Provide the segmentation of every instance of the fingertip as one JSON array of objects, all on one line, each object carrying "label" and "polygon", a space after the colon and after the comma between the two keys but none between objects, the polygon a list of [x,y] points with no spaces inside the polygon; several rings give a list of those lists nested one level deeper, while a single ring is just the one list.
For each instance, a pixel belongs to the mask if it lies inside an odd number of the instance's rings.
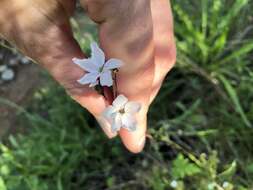
[{"label": "fingertip", "polygon": [[[144,150],[146,140],[146,136],[145,135],[139,138],[135,138],[130,134],[128,134],[132,132],[129,132],[124,129],[123,129],[120,134],[122,141],[126,148],[132,153],[136,154],[142,152],[143,148]],[[129,137],[131,138],[127,138],[127,136]]]},{"label": "fingertip", "polygon": [[137,131],[131,132],[125,129],[121,129],[119,133],[122,141],[125,146],[130,152],[135,153],[139,153],[144,149],[146,140],[146,117],[142,123],[138,125],[136,130]]},{"label": "fingertip", "polygon": [[101,95],[99,94],[95,91],[88,88],[88,90],[86,87],[87,91],[86,93],[81,93],[84,95],[78,95],[72,96],[74,95],[70,96],[75,100],[82,106],[88,110],[95,118],[107,137],[110,139],[116,137],[117,135],[117,133],[112,132],[110,123],[107,120],[102,114],[106,108],[108,104],[107,100]]},{"label": "fingertip", "polygon": [[141,137],[137,145],[138,146],[136,146],[130,150],[132,153],[137,153],[135,154],[142,152],[145,146],[146,138],[145,134],[143,137]]},{"label": "fingertip", "polygon": [[111,139],[117,136],[117,133],[116,132],[112,132],[110,123],[102,116],[98,116],[100,117],[96,117],[97,122],[98,122],[105,134],[109,139]]}]

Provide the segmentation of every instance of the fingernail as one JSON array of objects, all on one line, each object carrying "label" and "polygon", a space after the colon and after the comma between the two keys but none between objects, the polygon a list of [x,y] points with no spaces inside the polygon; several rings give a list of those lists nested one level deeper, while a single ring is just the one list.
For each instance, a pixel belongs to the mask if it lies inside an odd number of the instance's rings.
[{"label": "fingernail", "polygon": [[96,118],[99,124],[108,138],[110,138],[110,139],[116,136],[117,134],[118,133],[113,133],[111,130],[111,126],[109,122],[103,117],[98,117],[100,118]]},{"label": "fingernail", "polygon": [[145,134],[140,140],[138,144],[139,148],[143,149],[142,148],[144,147],[146,139],[146,138]]}]

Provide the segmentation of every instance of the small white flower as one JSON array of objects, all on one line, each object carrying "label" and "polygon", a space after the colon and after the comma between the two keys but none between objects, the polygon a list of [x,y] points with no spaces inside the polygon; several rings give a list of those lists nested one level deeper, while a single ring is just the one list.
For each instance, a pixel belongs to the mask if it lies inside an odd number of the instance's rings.
[{"label": "small white flower", "polygon": [[25,57],[22,57],[20,60],[22,64],[26,65],[30,63],[30,62],[29,58]]},{"label": "small white flower", "polygon": [[3,72],[8,69],[7,65],[0,65],[0,73]]},{"label": "small white flower", "polygon": [[103,113],[104,116],[111,122],[112,126],[112,132],[116,132],[120,130],[122,128],[124,128],[130,131],[135,131],[136,129],[137,122],[134,114],[135,114],[140,111],[141,107],[141,104],[136,102],[130,101],[123,95],[120,95],[113,101],[112,105],[108,106]]},{"label": "small white flower", "polygon": [[222,186],[223,188],[227,188],[230,184],[226,181],[225,181]]},{"label": "small white flower", "polygon": [[72,61],[83,69],[88,72],[82,77],[78,81],[81,85],[90,84],[89,86],[91,87],[95,86],[100,82],[101,86],[107,86],[109,87],[113,85],[112,72],[112,70],[118,68],[123,65],[121,60],[112,58],[112,59],[107,60],[109,61],[105,62],[105,55],[103,51],[98,47],[97,43],[93,42],[92,44],[91,42],[91,57],[87,59],[83,59],[73,58]]},{"label": "small white flower", "polygon": [[13,70],[9,68],[7,69],[6,70],[2,72],[1,77],[1,79],[5,81],[9,81],[14,79],[14,75],[15,75]]},{"label": "small white flower", "polygon": [[177,188],[178,184],[176,180],[173,180],[170,184],[171,187],[173,188]]}]

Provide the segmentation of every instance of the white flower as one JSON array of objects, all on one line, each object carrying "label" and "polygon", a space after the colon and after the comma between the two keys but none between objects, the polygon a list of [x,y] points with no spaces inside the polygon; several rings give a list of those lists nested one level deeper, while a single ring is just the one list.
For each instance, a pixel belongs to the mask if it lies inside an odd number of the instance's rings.
[{"label": "white flower", "polygon": [[3,72],[8,69],[7,65],[0,65],[0,73]]},{"label": "white flower", "polygon": [[170,184],[171,187],[173,188],[177,188],[178,184],[179,183],[175,180],[173,180]]},{"label": "white flower", "polygon": [[30,63],[30,62],[29,58],[25,57],[21,57],[21,59],[20,60],[22,64],[26,65]]},{"label": "white flower", "polygon": [[224,188],[230,187],[229,186],[230,184],[226,181],[225,181],[222,186]]},{"label": "white flower", "polygon": [[140,111],[141,107],[141,104],[136,102],[130,101],[123,95],[120,95],[113,101],[112,105],[108,106],[103,113],[104,116],[111,122],[112,126],[112,132],[116,132],[118,131],[122,128],[124,128],[130,131],[132,131],[136,130],[136,128],[137,122],[134,114],[135,114]]},{"label": "white flower", "polygon": [[13,70],[9,68],[6,69],[6,70],[2,72],[1,77],[1,79],[5,81],[9,81],[14,79],[15,74]]},{"label": "white flower", "polygon": [[109,87],[113,85],[112,74],[112,70],[118,68],[123,65],[121,60],[112,58],[112,59],[107,60],[109,61],[105,62],[105,55],[103,51],[98,47],[97,43],[93,42],[92,44],[91,42],[91,57],[87,59],[83,59],[73,58],[72,61],[86,71],[88,72],[81,78],[77,81],[82,85],[89,84],[90,87],[96,86],[100,81],[100,86],[107,86]]}]

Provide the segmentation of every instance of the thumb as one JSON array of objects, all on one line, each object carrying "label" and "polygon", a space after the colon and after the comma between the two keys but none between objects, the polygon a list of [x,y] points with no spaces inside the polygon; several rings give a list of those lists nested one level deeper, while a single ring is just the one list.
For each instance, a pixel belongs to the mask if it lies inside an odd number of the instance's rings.
[{"label": "thumb", "polygon": [[[78,84],[77,80],[81,78],[85,73],[80,67],[71,62],[74,57],[81,58],[85,58],[80,48],[77,43],[73,38],[71,34],[66,33],[61,30],[57,28],[51,28],[52,32],[48,31],[47,38],[49,42],[45,44],[50,44],[50,50],[48,55],[43,57],[41,61],[43,62],[45,66],[53,76],[67,91],[70,96],[81,105],[87,109],[91,113],[92,113],[97,120],[107,136],[111,138],[117,135],[113,134],[110,129],[110,124],[100,116],[108,104],[108,101],[101,95],[97,93],[94,89],[90,88],[86,85],[85,86]],[[53,41],[57,43],[49,43]]]},{"label": "thumb", "polygon": [[[0,1],[0,4],[3,10],[0,14],[0,32],[7,39],[13,42],[27,55],[47,69],[51,74],[67,91],[76,101],[86,108],[96,117],[103,111],[107,103],[105,99],[94,91],[86,86],[82,86],[76,82],[86,73],[76,65],[72,63],[72,58],[76,57],[83,58],[84,56],[81,51],[79,46],[73,38],[69,22],[69,17],[73,12],[75,5],[75,1],[62,1],[46,0],[44,1],[21,1],[18,3],[12,3],[12,1]],[[7,19],[10,22],[6,22]]]},{"label": "thumb", "polygon": [[77,81],[79,79],[85,74],[85,71],[71,61],[74,57],[79,58],[83,58],[85,57],[80,48],[78,44],[73,37],[69,27],[66,25],[61,25],[61,26],[52,24],[47,29],[47,31],[40,31],[31,33],[24,31],[22,35],[26,37],[22,39],[22,43],[25,47],[25,53],[33,59],[42,65],[66,90],[69,95],[76,101],[90,112],[97,119],[105,133],[110,139],[116,135],[111,132],[110,127],[104,120],[100,119],[100,116],[103,111],[108,103],[106,99],[95,91],[87,86],[80,85]]}]

